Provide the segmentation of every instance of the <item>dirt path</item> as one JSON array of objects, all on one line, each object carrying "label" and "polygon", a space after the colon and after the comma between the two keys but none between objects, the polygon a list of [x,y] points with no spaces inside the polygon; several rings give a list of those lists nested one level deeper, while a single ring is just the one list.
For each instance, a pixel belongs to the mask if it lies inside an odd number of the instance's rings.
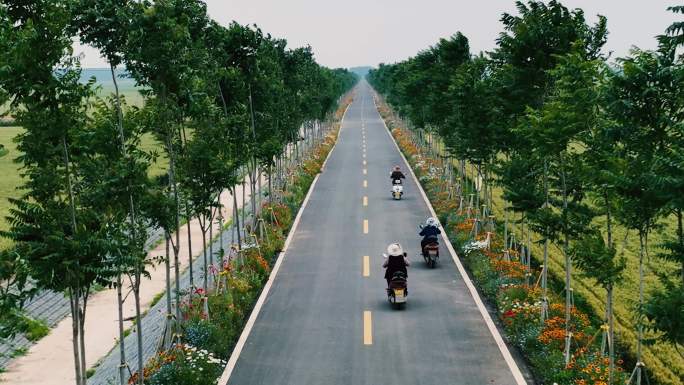
[{"label": "dirt path", "polygon": [[[0,376],[0,382],[15,385],[62,385],[75,383],[72,343],[71,317],[69,315],[51,330],[50,334],[31,347],[25,356],[16,359],[7,366],[7,371]],[[91,296],[88,305],[85,324],[86,356],[87,365],[90,367],[107,354],[115,345],[118,338],[118,323],[117,296],[115,288],[98,292]],[[187,268],[189,260],[187,226],[190,225],[193,253],[196,259],[194,268],[202,269],[202,260],[200,256],[202,252],[202,235],[198,220],[195,219],[180,228],[180,249],[179,258],[181,271]],[[165,290],[165,266],[161,264],[150,269],[151,279],[142,282],[140,295],[143,312],[149,308],[154,297]],[[226,190],[221,196],[222,212],[226,222],[232,218],[233,198]],[[130,294],[124,305],[124,318],[130,317],[135,314],[133,298]],[[165,241],[161,243],[149,252],[148,257],[164,256],[165,251]],[[242,207],[242,189],[239,185],[237,189],[238,207]],[[248,184],[245,184],[247,203],[250,197]],[[213,231],[215,236],[221,232],[216,224]],[[132,327],[132,322],[125,322],[125,328]],[[201,282],[196,282],[195,285],[201,286]]]}]

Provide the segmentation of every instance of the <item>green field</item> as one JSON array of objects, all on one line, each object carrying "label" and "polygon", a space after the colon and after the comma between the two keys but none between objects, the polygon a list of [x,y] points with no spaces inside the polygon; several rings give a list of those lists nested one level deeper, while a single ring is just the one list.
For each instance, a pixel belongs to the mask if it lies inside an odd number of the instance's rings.
[{"label": "green field", "polygon": [[[136,88],[128,86],[119,86],[120,95],[124,97],[128,105],[141,107],[144,102],[143,96],[138,92]],[[97,95],[100,97],[107,97],[114,94],[114,88],[110,86],[101,86],[98,90]]]},{"label": "green field", "polygon": [[[6,230],[8,227],[8,223],[5,217],[9,214],[10,204],[7,198],[18,197],[20,193],[18,189],[22,181],[19,168],[21,166],[13,161],[18,155],[15,144],[12,139],[22,132],[22,128],[18,127],[0,127],[0,143],[10,152],[0,158],[0,230]],[[163,152],[160,144],[154,138],[151,134],[144,134],[141,146],[145,151],[156,151],[159,155],[158,159],[152,166],[149,173],[154,176],[162,174],[166,169],[168,162],[163,156]],[[0,237],[0,249],[7,248],[11,244],[9,240]]]},{"label": "green field", "polygon": [[[20,196],[17,189],[21,183],[21,178],[19,174],[18,165],[12,161],[17,156],[16,145],[12,139],[21,132],[21,128],[17,127],[0,127],[0,142],[9,152],[0,158],[0,191],[0,230],[5,230],[9,227],[6,218],[9,212],[10,205],[7,198]],[[11,244],[9,240],[0,237],[0,249],[4,249]]]}]

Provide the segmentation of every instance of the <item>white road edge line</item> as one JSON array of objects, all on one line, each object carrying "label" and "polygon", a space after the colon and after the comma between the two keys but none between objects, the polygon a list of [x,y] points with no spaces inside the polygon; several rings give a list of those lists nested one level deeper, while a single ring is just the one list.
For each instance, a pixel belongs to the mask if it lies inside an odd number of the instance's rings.
[{"label": "white road edge line", "polygon": [[[447,248],[480,312],[502,355],[512,373],[517,385],[527,385],[523,375],[511,354],[506,344],[492,320],[467,272],[461,262],[448,237],[444,231],[441,234]],[[393,137],[382,116],[379,117],[385,128],[387,133],[395,146],[416,184],[432,216],[436,218],[437,215],[413,170]],[[373,100],[377,112],[377,105],[374,96]]]},{"label": "white road edge line", "polygon": [[[263,305],[282,263],[285,258],[288,247],[295,233],[301,218],[303,212],[306,207],[312,193],[321,173],[315,177],[299,210],[295,218],[284,244],[283,249],[279,254],[277,259],[266,283],[234,348],[221,376],[218,381],[219,385],[227,384],[234,369],[241,353]],[[344,119],[348,110],[352,103],[346,107],[340,122],[340,131],[334,146],[331,149],[321,169],[322,172],[336,145],[342,130]]]}]

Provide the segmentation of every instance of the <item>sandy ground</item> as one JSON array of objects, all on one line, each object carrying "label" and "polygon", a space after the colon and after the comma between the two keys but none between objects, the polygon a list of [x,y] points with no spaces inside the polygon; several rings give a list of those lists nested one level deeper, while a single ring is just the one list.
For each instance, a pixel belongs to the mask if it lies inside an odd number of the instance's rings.
[{"label": "sandy ground", "polygon": [[[62,385],[75,383],[75,377],[72,344],[72,317],[67,317],[51,330],[50,334],[31,347],[26,355],[15,360],[7,367],[7,371],[0,376],[0,382],[16,385]],[[118,323],[117,296],[115,288],[96,292],[89,300],[86,316],[86,363],[90,367],[107,354],[115,345],[118,338]],[[151,279],[143,282],[141,286],[141,304],[143,312],[149,308],[155,295],[165,291],[165,265],[161,264],[150,269]],[[180,229],[180,272],[188,266],[188,251],[187,224]],[[193,253],[195,257],[201,254],[202,236],[199,223],[196,219],[190,222]],[[232,219],[233,206],[232,195],[226,190],[221,196],[225,221]],[[134,303],[132,293],[124,303],[124,319],[135,315]],[[151,257],[163,256],[165,252],[165,242],[161,243],[147,254]],[[242,188],[237,187],[238,206],[242,206]],[[249,187],[245,184],[247,200],[249,198]],[[218,224],[214,230],[214,237],[218,234]],[[125,327],[129,328],[132,322],[126,322]],[[195,285],[201,285],[200,281]]]}]

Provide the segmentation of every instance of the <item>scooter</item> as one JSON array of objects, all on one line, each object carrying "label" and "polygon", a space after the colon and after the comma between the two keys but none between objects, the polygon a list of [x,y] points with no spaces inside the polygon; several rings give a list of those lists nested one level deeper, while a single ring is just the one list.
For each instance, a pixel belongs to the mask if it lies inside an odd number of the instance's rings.
[{"label": "scooter", "polygon": [[405,305],[407,301],[407,277],[405,273],[401,271],[395,271],[391,279],[389,287],[387,290],[388,300],[391,305],[397,308]]},{"label": "scooter", "polygon": [[[437,237],[435,237],[422,248],[422,254],[425,261],[428,266],[435,269],[437,263],[439,259],[439,242]],[[423,224],[418,227],[422,230],[424,228]]]},{"label": "scooter", "polygon": [[428,266],[435,269],[437,263],[439,259],[439,245],[437,240],[436,240],[425,245],[422,252],[424,259]]},{"label": "scooter", "polygon": [[395,179],[397,180],[393,180],[392,191],[392,196],[395,200],[399,200],[402,198],[403,192],[403,187],[401,179]]}]

